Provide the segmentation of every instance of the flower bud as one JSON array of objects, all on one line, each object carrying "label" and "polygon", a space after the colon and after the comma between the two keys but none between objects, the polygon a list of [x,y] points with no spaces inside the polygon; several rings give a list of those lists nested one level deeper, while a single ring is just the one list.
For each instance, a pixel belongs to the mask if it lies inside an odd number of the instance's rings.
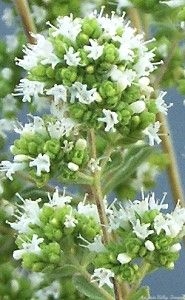
[{"label": "flower bud", "polygon": [[131,261],[132,259],[130,256],[125,253],[121,253],[117,256],[117,260],[122,264],[125,264]]},{"label": "flower bud", "polygon": [[69,162],[68,165],[68,169],[69,169],[74,172],[78,171],[79,170],[79,166],[76,164],[72,162]]},{"label": "flower bud", "polygon": [[145,102],[143,100],[139,100],[135,102],[129,105],[131,106],[128,106],[132,109],[133,113],[139,114],[140,113],[144,111],[146,107]]}]

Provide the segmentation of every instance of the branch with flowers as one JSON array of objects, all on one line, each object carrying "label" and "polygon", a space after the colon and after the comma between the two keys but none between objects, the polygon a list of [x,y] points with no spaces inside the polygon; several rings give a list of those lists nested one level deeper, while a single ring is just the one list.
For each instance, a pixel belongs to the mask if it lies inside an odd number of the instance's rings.
[{"label": "branch with flowers", "polygon": [[[183,195],[174,156],[172,143],[167,134],[168,130],[164,117],[173,103],[166,104],[164,99],[166,93],[163,89],[174,85],[184,93],[183,48],[178,46],[184,37],[183,29],[185,17],[182,1],[114,1],[104,7],[104,1],[82,1],[80,8],[77,0],[64,3],[44,1],[36,1],[29,7],[27,1],[15,1],[15,7],[5,10],[3,18],[8,25],[20,15],[29,41],[23,48],[23,56],[20,52],[24,38],[22,32],[2,43],[0,61],[2,85],[1,95],[2,117],[0,121],[2,148],[0,188],[2,210],[0,232],[0,239],[2,243],[0,267],[2,278],[7,278],[0,287],[3,299],[49,299],[138,300],[150,298],[149,287],[142,286],[142,281],[148,274],[161,268],[173,269],[178,258],[182,240],[185,234],[185,209],[183,205]],[[168,167],[176,206],[173,211],[169,213],[166,192],[160,201],[151,190],[155,183],[156,175]],[[6,140],[5,132],[8,128],[15,131],[16,137],[10,148],[11,158],[4,147]],[[26,108],[28,112],[26,124],[21,124],[16,118],[18,113]],[[177,23],[169,34],[169,14]],[[155,148],[162,141],[165,148],[165,154]],[[148,36],[154,23],[154,38],[144,36],[143,29]],[[174,50],[171,54],[171,35],[173,39]],[[15,65],[11,62],[16,53]],[[139,190],[141,197],[136,196]]]}]

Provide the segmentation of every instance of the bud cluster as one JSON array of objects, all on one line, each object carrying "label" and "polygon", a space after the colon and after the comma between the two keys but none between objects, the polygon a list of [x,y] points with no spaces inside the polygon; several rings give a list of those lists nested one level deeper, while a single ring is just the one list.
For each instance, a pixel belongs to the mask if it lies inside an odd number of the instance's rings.
[{"label": "bud cluster", "polygon": [[44,96],[48,98],[57,105],[58,103],[65,105],[69,117],[73,119],[83,126],[93,127],[98,130],[102,130],[106,132],[118,132],[124,137],[135,135],[134,141],[141,139],[144,132],[151,126],[155,126],[156,113],[160,110],[155,103],[155,99],[150,98],[153,89],[150,85],[149,75],[155,70],[158,63],[153,63],[154,55],[153,50],[148,50],[142,34],[137,34],[122,17],[115,16],[113,12],[111,18],[107,15],[103,17],[102,12],[98,15],[94,13],[83,19],[73,17],[72,15],[58,18],[56,27],[50,24],[51,28],[47,37],[39,34],[33,36],[37,39],[37,45],[29,45],[24,50],[25,55],[22,59],[17,59],[17,64],[24,68],[28,73],[27,78],[21,80],[20,84],[16,88],[17,95],[23,95],[23,101],[39,103]]},{"label": "bud cluster", "polygon": [[152,193],[142,199],[141,201],[137,200],[125,204],[124,207],[115,203],[109,207],[108,215],[109,219],[110,230],[116,237],[117,241],[111,242],[107,245],[103,251],[96,256],[96,261],[95,263],[98,270],[101,269],[109,270],[112,272],[111,277],[115,275],[121,279],[132,283],[138,280],[142,273],[143,263],[148,263],[150,266],[150,270],[162,267],[173,269],[175,261],[178,259],[181,246],[179,242],[180,241],[185,229],[185,209],[180,207],[178,203],[173,212],[166,214],[160,211],[168,208],[168,204],[163,204],[164,196],[161,202],[155,201],[154,193]]},{"label": "bud cluster", "polygon": [[34,201],[27,199],[23,199],[19,196],[23,204],[15,216],[17,221],[9,223],[12,228],[18,231],[18,236],[16,242],[19,249],[14,251],[13,256],[16,260],[22,259],[23,267],[37,272],[50,272],[57,268],[70,263],[71,255],[72,255],[74,261],[74,253],[87,251],[80,246],[82,239],[92,242],[97,235],[100,234],[100,225],[98,219],[97,209],[95,205],[91,205],[80,203],[76,206],[74,199],[70,196],[66,195],[64,190],[63,195],[60,195],[57,187],[52,196],[48,193],[49,202],[47,203],[41,204],[41,198]]},{"label": "bud cluster", "polygon": [[72,180],[76,178],[76,172],[84,167],[84,165],[87,165],[88,159],[87,143],[85,139],[79,137],[78,131],[75,123],[71,119],[63,117],[60,121],[54,116],[46,115],[43,119],[39,117],[33,117],[33,122],[27,123],[24,127],[21,125],[14,130],[20,134],[20,138],[15,140],[14,145],[11,146],[11,151],[14,156],[14,160],[12,163],[8,161],[1,161],[1,169],[6,172],[6,176],[11,180],[13,180],[12,174],[18,171],[24,170],[28,171],[29,175],[35,180],[38,185],[42,185],[54,176],[56,177],[60,176],[64,180]]}]

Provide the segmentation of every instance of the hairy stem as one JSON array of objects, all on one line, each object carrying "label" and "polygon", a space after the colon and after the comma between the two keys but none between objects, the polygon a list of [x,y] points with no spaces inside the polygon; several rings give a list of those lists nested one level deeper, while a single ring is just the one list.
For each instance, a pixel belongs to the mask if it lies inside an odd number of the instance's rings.
[{"label": "hairy stem", "polygon": [[15,5],[19,15],[20,15],[25,32],[26,35],[28,40],[31,44],[33,44],[35,43],[35,39],[34,38],[31,34],[32,33],[36,33],[36,28],[33,19],[31,15],[30,9],[27,0],[14,0]]},{"label": "hairy stem", "polygon": [[[112,238],[108,231],[107,230],[108,226],[108,222],[106,214],[105,207],[103,200],[104,196],[102,191],[101,182],[101,171],[97,169],[94,173],[94,185],[90,188],[92,188],[92,192],[96,203],[102,229],[103,237],[103,243],[105,244],[109,242]],[[123,284],[118,282],[116,278],[113,281],[115,297],[115,300],[126,300],[126,295],[128,294],[128,290],[126,284],[123,289]],[[90,139],[89,137],[91,148],[91,154],[93,159],[97,160],[96,145],[96,139],[94,131],[94,129],[91,129],[90,132]]]}]

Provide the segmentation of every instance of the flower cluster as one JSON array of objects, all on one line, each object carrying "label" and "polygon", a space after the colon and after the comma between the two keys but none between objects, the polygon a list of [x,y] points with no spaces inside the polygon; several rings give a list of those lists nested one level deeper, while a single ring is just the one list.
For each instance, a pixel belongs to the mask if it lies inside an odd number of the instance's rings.
[{"label": "flower cluster", "polygon": [[143,263],[147,263],[150,267],[150,271],[160,267],[164,267],[169,269],[173,269],[174,263],[179,257],[179,251],[181,248],[180,241],[185,229],[185,209],[178,204],[173,212],[164,214],[161,210],[167,209],[168,205],[163,203],[166,193],[161,202],[155,200],[155,196],[153,192],[146,197],[143,196],[142,201],[137,200],[127,203],[123,206],[114,202],[109,208],[108,214],[110,234],[112,233],[116,234],[117,242],[111,242],[106,246],[102,252],[97,255],[96,260],[96,264],[97,268],[93,274],[92,279],[96,278],[100,285],[107,284],[110,286],[112,285],[110,278],[117,276],[123,280],[130,282],[130,283],[138,280],[142,273]]},{"label": "flower cluster", "polygon": [[143,138],[143,134],[156,136],[154,140],[159,143],[161,139],[157,138],[157,133],[159,129],[159,124],[155,122],[156,112],[161,111],[161,107],[157,106],[155,99],[151,98],[153,89],[150,85],[149,75],[155,70],[158,63],[153,63],[154,55],[154,50],[149,51],[147,47],[147,42],[144,42],[143,35],[138,33],[125,21],[123,16],[118,18],[113,12],[111,18],[107,15],[103,17],[102,12],[98,15],[95,13],[83,19],[73,17],[72,15],[58,18],[56,27],[49,23],[51,28],[47,37],[39,34],[33,36],[37,41],[37,45],[28,45],[24,50],[25,55],[22,59],[17,59],[17,64],[24,68],[28,73],[27,78],[22,79],[16,90],[17,95],[23,96],[23,102],[29,102],[33,101],[37,103],[41,101],[41,97],[47,97],[56,105],[61,104],[65,105],[69,117],[75,120],[83,126],[84,124],[106,132],[118,132],[124,137],[135,137],[134,141]]},{"label": "flower cluster", "polygon": [[[54,116],[46,115],[43,119],[40,117],[32,117],[33,121],[28,123],[23,126],[20,124],[15,129],[16,132],[20,134],[20,138],[14,141],[14,145],[11,146],[11,151],[14,156],[14,162],[6,161],[1,161],[1,170],[5,172],[7,177],[11,180],[13,180],[12,176],[16,171],[28,170],[29,174],[37,183],[41,185],[51,177],[55,175],[67,180],[70,178],[71,180],[75,178],[76,172],[86,164],[88,160],[87,143],[85,139],[79,137],[79,134],[75,123],[70,119],[63,116],[60,120]],[[56,174],[56,169],[58,170]]]},{"label": "flower cluster", "polygon": [[20,209],[20,205],[18,205],[19,208],[15,214],[16,220],[15,222],[9,222],[10,226],[18,232],[17,243],[19,250],[15,250],[13,254],[14,259],[18,260],[22,259],[24,267],[34,271],[41,271],[45,272],[55,270],[53,269],[70,263],[70,252],[79,251],[80,246],[82,239],[89,240],[91,243],[100,233],[100,227],[96,205],[90,204],[80,203],[76,206],[74,199],[70,196],[65,194],[65,189],[61,196],[57,187],[52,195],[48,194],[49,202],[41,204],[41,198],[34,201],[30,199],[22,199],[19,195],[19,197],[23,203]]}]

